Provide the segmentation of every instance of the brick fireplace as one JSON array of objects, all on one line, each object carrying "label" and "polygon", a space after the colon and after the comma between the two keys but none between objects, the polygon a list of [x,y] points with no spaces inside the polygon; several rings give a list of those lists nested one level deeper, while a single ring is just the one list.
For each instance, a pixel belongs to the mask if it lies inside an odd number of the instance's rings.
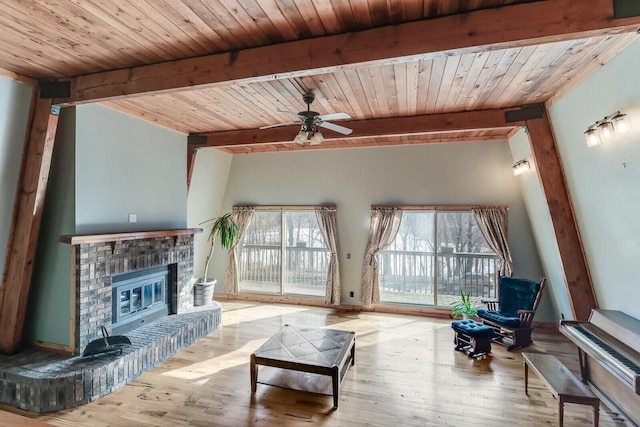
[{"label": "brick fireplace", "polygon": [[[73,312],[75,328],[70,349],[76,354],[81,353],[88,343],[100,336],[100,329],[103,325],[112,334],[113,314],[113,298],[112,283],[114,276],[162,267],[170,270],[168,292],[170,314],[179,314],[193,307],[193,229],[158,232],[107,234],[88,236],[64,236],[61,240],[71,244],[74,267],[75,295],[75,308]],[[170,231],[174,235],[167,235]]]},{"label": "brick fireplace", "polygon": [[[181,229],[131,233],[107,234],[88,236],[64,236],[59,240],[72,245],[74,307],[72,307],[71,342],[68,355],[39,349],[29,349],[10,356],[0,355],[0,403],[35,412],[57,411],[74,407],[93,401],[118,389],[177,352],[219,328],[221,323],[221,306],[215,302],[201,307],[193,307],[193,235],[200,229]],[[132,342],[132,347],[126,347],[122,354],[110,354],[84,358],[79,355],[89,342],[101,336],[98,331],[103,324],[111,335],[113,327],[113,275],[127,280],[137,277],[138,272],[150,269],[155,272],[159,266],[169,271],[167,293],[170,304],[169,315],[147,322],[141,322],[135,329],[125,332]],[[145,290],[140,290],[143,300]]]}]

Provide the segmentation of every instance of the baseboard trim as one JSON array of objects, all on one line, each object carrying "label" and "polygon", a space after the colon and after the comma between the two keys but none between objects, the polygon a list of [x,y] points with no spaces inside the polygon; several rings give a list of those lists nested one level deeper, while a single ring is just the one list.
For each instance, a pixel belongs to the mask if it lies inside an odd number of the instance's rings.
[{"label": "baseboard trim", "polygon": [[342,304],[334,306],[325,304],[323,299],[319,298],[310,298],[291,296],[272,295],[247,293],[229,294],[215,293],[213,299],[226,300],[247,301],[263,303],[277,303],[299,305],[305,305],[339,310],[343,311],[364,312],[371,312],[395,314],[403,314],[446,319],[451,319],[449,310],[426,308],[411,306],[398,306],[380,305],[368,308],[358,305],[350,305]]}]

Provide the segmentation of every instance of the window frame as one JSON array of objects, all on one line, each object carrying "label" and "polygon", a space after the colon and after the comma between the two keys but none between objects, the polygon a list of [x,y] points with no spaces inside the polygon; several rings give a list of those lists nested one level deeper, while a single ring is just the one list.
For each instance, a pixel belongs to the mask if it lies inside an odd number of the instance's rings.
[{"label": "window frame", "polygon": [[[316,208],[331,208],[337,210],[336,205],[251,205],[254,210],[254,214],[262,212],[280,212],[280,271],[279,292],[261,292],[242,290],[240,292],[253,295],[257,295],[283,297],[299,297],[313,299],[323,299],[326,286],[326,280],[322,295],[291,293],[285,292],[286,262],[286,252],[287,248],[286,237],[283,233],[285,223],[284,219],[287,213],[311,211],[315,214]],[[325,243],[325,249],[329,254],[330,251]]]},{"label": "window frame", "polygon": [[[439,304],[438,299],[438,293],[436,289],[438,283],[439,275],[436,267],[438,263],[439,250],[437,237],[438,231],[438,213],[457,212],[465,212],[473,214],[473,209],[484,208],[504,208],[508,213],[509,207],[506,205],[371,205],[370,209],[383,208],[395,208],[403,211],[403,217],[405,212],[410,212],[414,211],[423,212],[434,212],[434,243],[436,243],[434,250],[434,270],[433,274],[434,284],[434,302],[433,306],[423,304],[403,303],[399,303],[380,301],[383,305],[406,306],[416,306],[428,308],[441,309],[446,307]],[[505,233],[508,239],[508,215],[505,225]],[[381,254],[388,249],[384,249]],[[497,288],[497,283],[494,284]]]}]

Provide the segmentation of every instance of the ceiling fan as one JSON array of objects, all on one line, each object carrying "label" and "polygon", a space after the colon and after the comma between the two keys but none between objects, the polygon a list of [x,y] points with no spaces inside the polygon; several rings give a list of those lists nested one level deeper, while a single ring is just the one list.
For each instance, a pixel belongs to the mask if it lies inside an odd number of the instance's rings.
[{"label": "ceiling fan", "polygon": [[[295,143],[303,144],[309,140],[310,145],[317,145],[324,141],[324,137],[318,129],[320,127],[331,130],[344,135],[350,135],[354,130],[327,121],[329,120],[346,119],[351,119],[349,114],[343,112],[339,113],[334,113],[321,115],[317,112],[310,110],[310,105],[315,99],[314,94],[303,94],[303,100],[307,105],[307,110],[295,113],[289,111],[279,110],[281,112],[296,116],[302,123],[300,131],[293,140]],[[297,121],[282,123],[260,127],[260,129],[266,129],[276,127],[292,125],[298,123]]]}]

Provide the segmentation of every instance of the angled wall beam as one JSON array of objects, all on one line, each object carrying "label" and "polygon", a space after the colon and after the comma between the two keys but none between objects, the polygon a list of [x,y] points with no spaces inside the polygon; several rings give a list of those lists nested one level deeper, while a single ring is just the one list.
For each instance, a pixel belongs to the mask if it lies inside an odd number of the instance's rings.
[{"label": "angled wall beam", "polygon": [[[352,129],[357,137],[344,136],[325,129],[320,129],[326,138],[337,139],[351,139],[384,136],[402,136],[423,134],[492,129],[507,129],[516,127],[524,124],[524,122],[505,122],[505,113],[511,109],[494,109],[463,112],[456,112],[407,117],[335,122]],[[203,133],[198,135],[206,137],[206,146],[215,147],[226,147],[238,145],[289,143],[298,132],[301,126],[288,126],[265,129],[244,130]]]},{"label": "angled wall beam", "polygon": [[189,134],[187,142],[187,193],[188,193],[197,156],[197,151],[199,147],[205,146],[206,142],[206,138],[202,136],[194,134]]},{"label": "angled wall beam", "polygon": [[192,179],[193,169],[195,165],[197,154],[197,148],[191,145],[187,145],[187,193],[189,192],[191,179]]},{"label": "angled wall beam", "polygon": [[7,258],[0,293],[0,353],[12,353],[17,350],[21,342],[33,266],[43,209],[44,199],[47,186],[58,119],[59,107],[52,105],[52,100],[38,97],[35,102],[26,139],[15,203],[10,235],[7,250]]},{"label": "angled wall beam", "polygon": [[587,321],[592,308],[598,308],[597,302],[584,252],[569,193],[551,125],[548,119],[548,113],[545,117],[527,120],[526,124],[528,129],[532,152],[549,210],[553,227],[559,250],[567,290],[573,315],[576,320]]},{"label": "angled wall beam", "polygon": [[58,104],[73,104],[108,100],[147,94],[185,90],[235,82],[247,83],[328,73],[348,66],[401,62],[450,54],[471,53],[589,37],[636,31],[640,25],[640,17],[635,16],[615,19],[612,0],[577,1],[573,0],[548,0],[517,4],[354,32],[287,42],[279,44],[104,72],[100,72],[61,80],[71,82],[71,92],[68,98],[55,99]]}]

